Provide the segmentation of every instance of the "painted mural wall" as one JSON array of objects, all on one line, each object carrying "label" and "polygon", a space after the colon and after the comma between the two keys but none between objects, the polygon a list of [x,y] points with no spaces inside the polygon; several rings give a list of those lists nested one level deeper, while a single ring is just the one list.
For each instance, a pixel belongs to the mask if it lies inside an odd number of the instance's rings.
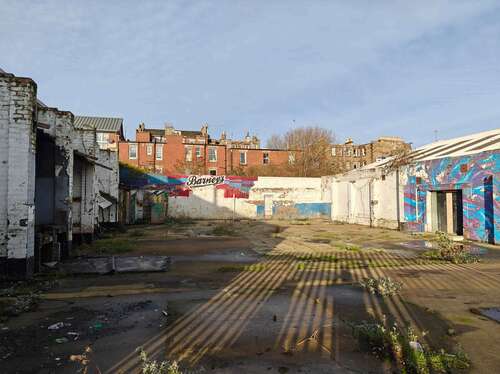
[{"label": "painted mural wall", "polygon": [[[226,176],[207,185],[199,184],[192,185],[188,175],[181,175],[167,176],[146,173],[141,170],[122,165],[120,169],[120,178],[122,186],[132,191],[137,190],[164,191],[168,194],[167,215],[171,217],[187,217],[195,219],[223,219],[242,218],[297,218],[330,217],[331,201],[327,198],[331,195],[325,192],[325,187],[320,178],[257,177]],[[206,176],[208,183],[211,176]]]},{"label": "painted mural wall", "polygon": [[423,232],[429,219],[427,205],[429,200],[428,195],[430,191],[462,190],[463,208],[463,218],[464,238],[473,240],[500,243],[500,152],[484,152],[472,155],[452,158],[446,158],[420,162],[407,167],[406,172],[402,175],[404,187],[404,217],[409,229]]}]

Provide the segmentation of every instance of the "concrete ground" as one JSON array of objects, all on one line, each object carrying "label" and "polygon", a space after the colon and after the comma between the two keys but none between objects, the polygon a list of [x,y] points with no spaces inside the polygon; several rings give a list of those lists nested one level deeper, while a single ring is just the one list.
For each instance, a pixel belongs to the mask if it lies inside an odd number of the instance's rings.
[{"label": "concrete ground", "polygon": [[[316,221],[216,222],[205,222],[150,226],[137,226],[105,240],[106,248],[97,244],[84,250],[92,253],[97,250],[119,254],[159,254],[173,256],[171,270],[165,273],[126,274],[61,277],[56,287],[44,293],[38,309],[13,318],[0,325],[0,365],[2,373],[74,373],[79,368],[68,356],[82,353],[88,344],[93,348],[91,371],[96,364],[103,373],[135,372],[139,369],[136,347],[142,347],[154,358],[180,361],[181,367],[193,372],[236,373],[390,373],[395,368],[360,350],[351,332],[350,323],[386,317],[402,325],[411,324],[420,332],[427,331],[425,342],[435,349],[454,350],[459,343],[472,361],[471,373],[492,373],[500,371],[500,324],[470,311],[482,307],[500,306],[500,251],[495,247],[477,248],[483,262],[476,264],[429,263],[418,256],[427,249],[429,238],[394,231]],[[358,284],[362,278],[388,276],[404,283],[400,296],[383,298],[366,293]],[[47,330],[48,326],[61,321],[64,326],[56,330]]]}]

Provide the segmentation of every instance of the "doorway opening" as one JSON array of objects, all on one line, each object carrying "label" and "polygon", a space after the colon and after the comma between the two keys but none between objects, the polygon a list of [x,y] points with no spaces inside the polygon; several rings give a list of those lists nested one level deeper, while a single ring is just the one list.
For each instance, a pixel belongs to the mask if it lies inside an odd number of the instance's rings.
[{"label": "doorway opening", "polygon": [[436,220],[434,226],[435,230],[445,232],[449,234],[463,236],[463,209],[462,190],[451,190],[449,191],[433,191],[435,204],[435,212],[434,216]]}]

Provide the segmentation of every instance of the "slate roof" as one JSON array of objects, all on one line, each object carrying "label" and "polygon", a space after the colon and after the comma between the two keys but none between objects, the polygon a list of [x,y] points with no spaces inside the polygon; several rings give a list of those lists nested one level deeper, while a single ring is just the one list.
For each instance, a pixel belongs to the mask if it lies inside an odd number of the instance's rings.
[{"label": "slate roof", "polygon": [[77,116],[75,117],[74,125],[76,129],[85,129],[94,128],[98,131],[105,132],[111,132],[116,133],[121,131],[123,123],[123,118],[105,117]]},{"label": "slate roof", "polygon": [[184,130],[180,130],[181,134],[181,136],[189,137],[193,137],[200,136],[202,135],[201,131],[196,131]]}]

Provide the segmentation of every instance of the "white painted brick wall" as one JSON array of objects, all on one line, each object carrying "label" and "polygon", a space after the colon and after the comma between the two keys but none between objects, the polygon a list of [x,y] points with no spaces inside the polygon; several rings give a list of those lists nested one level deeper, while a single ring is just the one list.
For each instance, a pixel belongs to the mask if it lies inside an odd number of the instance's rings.
[{"label": "white painted brick wall", "polygon": [[0,79],[0,232],[4,235],[0,242],[0,256],[20,259],[34,256],[34,198],[35,176],[35,146],[34,120],[36,96],[36,86],[34,82],[28,79],[11,77],[2,75]]}]

